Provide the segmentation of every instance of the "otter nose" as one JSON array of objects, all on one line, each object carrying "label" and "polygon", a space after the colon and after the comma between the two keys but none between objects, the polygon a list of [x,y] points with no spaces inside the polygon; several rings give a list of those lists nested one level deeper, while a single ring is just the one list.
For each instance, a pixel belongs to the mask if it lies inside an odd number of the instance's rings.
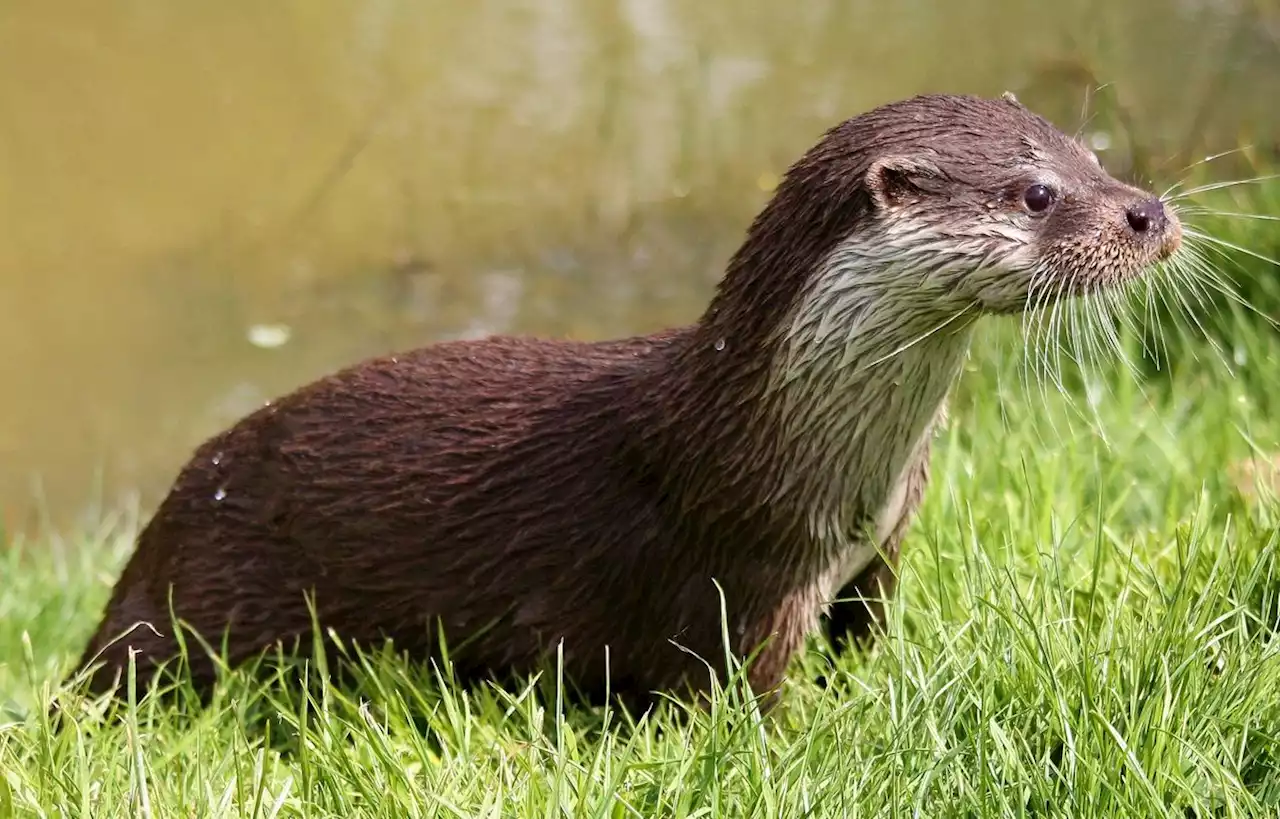
[{"label": "otter nose", "polygon": [[1167,223],[1167,219],[1163,203],[1157,198],[1152,198],[1131,206],[1126,211],[1126,219],[1132,230],[1140,234],[1163,230]]}]

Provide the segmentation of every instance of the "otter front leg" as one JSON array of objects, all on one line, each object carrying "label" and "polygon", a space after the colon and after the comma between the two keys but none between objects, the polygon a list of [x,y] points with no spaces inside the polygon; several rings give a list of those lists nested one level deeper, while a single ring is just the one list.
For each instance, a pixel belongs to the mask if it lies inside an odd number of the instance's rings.
[{"label": "otter front leg", "polygon": [[925,493],[929,475],[930,453],[929,437],[927,433],[915,459],[908,467],[901,479],[902,502],[901,511],[888,534],[879,545],[879,552],[864,569],[837,592],[824,617],[824,631],[835,652],[840,654],[851,644],[866,644],[874,631],[884,627],[884,602],[896,594],[898,560],[901,543],[913,520]]},{"label": "otter front leg", "polygon": [[896,591],[897,583],[897,543],[893,543],[894,550],[889,560],[878,555],[863,571],[841,589],[831,603],[824,619],[824,631],[835,653],[842,653],[851,644],[866,644],[873,631],[883,627],[884,613],[884,600],[890,599]]}]

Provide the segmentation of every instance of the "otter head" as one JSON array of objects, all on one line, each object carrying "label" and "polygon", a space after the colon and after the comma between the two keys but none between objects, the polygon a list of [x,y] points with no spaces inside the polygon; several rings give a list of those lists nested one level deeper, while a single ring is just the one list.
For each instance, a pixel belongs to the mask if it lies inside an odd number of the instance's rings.
[{"label": "otter head", "polygon": [[873,152],[861,174],[870,199],[870,230],[851,241],[883,242],[888,252],[899,252],[917,263],[903,266],[929,272],[922,286],[959,301],[970,300],[986,312],[1012,312],[1061,297],[1095,292],[1134,279],[1178,250],[1181,242],[1180,220],[1157,196],[1112,178],[1102,167],[1095,154],[1007,94],[997,101],[964,97],[921,97],[877,110],[863,121],[851,120],[847,136]]},{"label": "otter head", "polygon": [[895,305],[894,330],[919,331],[946,315],[1015,312],[1133,281],[1178,250],[1182,239],[1179,218],[1158,197],[1109,176],[1092,152],[1007,94],[999,100],[957,95],[926,95],[888,104],[840,123],[789,168],[770,201],[753,222],[702,324],[717,339],[730,330],[755,329],[757,334],[801,343],[838,341],[865,323],[870,302]]}]

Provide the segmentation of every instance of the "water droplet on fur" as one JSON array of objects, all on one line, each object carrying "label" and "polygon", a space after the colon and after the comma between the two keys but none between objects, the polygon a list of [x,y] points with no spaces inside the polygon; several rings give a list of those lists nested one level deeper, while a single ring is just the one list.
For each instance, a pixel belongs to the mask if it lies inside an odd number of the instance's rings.
[{"label": "water droplet on fur", "polygon": [[216,502],[220,502],[226,498],[227,494],[224,488],[219,488],[214,494],[214,499]]},{"label": "water droplet on fur", "polygon": [[714,347],[717,351],[721,351],[725,349],[726,343],[725,339],[721,338],[714,343]]},{"label": "water droplet on fur", "polygon": [[223,452],[217,452],[211,459],[212,464],[216,466],[220,464],[222,460],[223,456]]},{"label": "water droplet on fur", "polygon": [[392,364],[398,364],[398,357],[394,356],[390,358]]}]

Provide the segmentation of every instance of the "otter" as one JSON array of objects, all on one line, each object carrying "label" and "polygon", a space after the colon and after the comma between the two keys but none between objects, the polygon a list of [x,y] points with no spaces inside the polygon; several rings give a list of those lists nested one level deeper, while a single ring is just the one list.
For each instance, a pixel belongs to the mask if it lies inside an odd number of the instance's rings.
[{"label": "otter", "polygon": [[[836,125],[790,167],[747,231],[704,313],[695,324],[640,336],[590,342],[505,336],[449,341],[364,361],[315,381],[254,412],[196,448],[143,530],[77,667],[92,693],[111,691],[134,656],[140,673],[163,670],[180,652],[173,622],[224,650],[233,665],[291,640],[304,652],[315,622],[353,643],[390,643],[405,656],[426,661],[445,649],[459,679],[485,679],[534,673],[555,655],[575,690],[645,702],[658,693],[707,693],[725,653],[747,659],[746,680],[759,695],[778,690],[789,662],[808,635],[825,633],[838,648],[872,642],[895,588],[899,548],[926,488],[932,439],[980,316],[1009,314],[1135,281],[1180,248],[1181,223],[1160,198],[1109,176],[1092,152],[1014,98],[932,94],[888,103]],[[193,646],[186,672],[197,687],[212,685],[218,663]]]}]

